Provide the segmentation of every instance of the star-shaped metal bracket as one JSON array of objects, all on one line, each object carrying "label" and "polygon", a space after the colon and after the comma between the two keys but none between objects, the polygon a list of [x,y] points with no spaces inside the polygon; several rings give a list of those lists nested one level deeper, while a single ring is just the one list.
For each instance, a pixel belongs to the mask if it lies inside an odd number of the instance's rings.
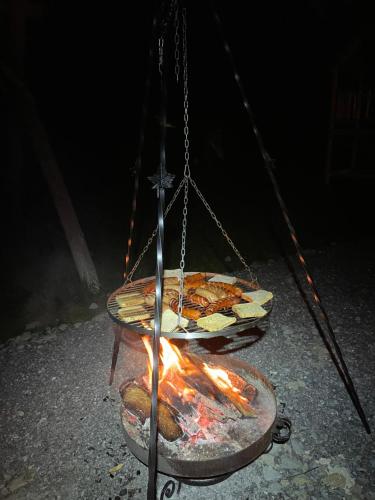
[{"label": "star-shaped metal bracket", "polygon": [[147,178],[153,183],[153,188],[151,189],[159,189],[163,188],[165,189],[172,188],[173,186],[173,182],[175,175],[164,171],[161,175],[157,173]]}]

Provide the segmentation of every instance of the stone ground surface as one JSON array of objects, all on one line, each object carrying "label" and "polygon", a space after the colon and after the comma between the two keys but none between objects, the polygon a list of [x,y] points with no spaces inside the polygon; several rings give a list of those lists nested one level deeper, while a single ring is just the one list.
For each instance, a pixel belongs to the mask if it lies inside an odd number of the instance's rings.
[{"label": "stone ground surface", "polygon": [[[1,376],[0,410],[1,452],[0,497],[12,499],[146,499],[148,469],[132,456],[125,443],[119,416],[120,399],[116,386],[108,387],[108,376],[113,339],[110,320],[105,312],[99,312],[95,318],[87,322],[25,332],[1,346],[0,356]],[[273,446],[272,450],[219,484],[203,487],[183,485],[178,495],[176,490],[172,498],[237,499],[375,499],[375,444],[373,436],[366,433],[324,345],[293,278],[284,261],[278,260],[255,266],[262,286],[274,292],[275,298],[270,327],[261,340],[232,354],[258,367],[276,387],[279,409],[293,420],[293,434],[288,444]],[[353,247],[333,247],[321,252],[309,251],[308,260],[372,429],[375,425],[374,371],[375,365],[374,308],[375,310],[373,252]],[[159,475],[158,496],[169,477]],[[110,474],[108,470],[119,464],[124,464],[117,473]]]}]

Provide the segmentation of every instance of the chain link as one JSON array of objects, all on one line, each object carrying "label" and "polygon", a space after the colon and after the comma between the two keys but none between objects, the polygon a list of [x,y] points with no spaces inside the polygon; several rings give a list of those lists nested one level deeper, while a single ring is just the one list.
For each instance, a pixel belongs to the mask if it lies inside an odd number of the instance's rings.
[{"label": "chain link", "polygon": [[186,16],[186,9],[182,8],[182,26],[183,62],[183,89],[184,99],[183,103],[184,107],[184,147],[185,151],[184,156],[185,163],[184,164],[184,195],[183,216],[182,227],[181,248],[180,271],[180,284],[178,309],[179,323],[181,319],[184,284],[184,271],[185,265],[186,243],[187,224],[188,202],[188,194],[190,174],[189,157],[189,126],[188,103],[188,77],[187,54],[187,39]]},{"label": "chain link", "polygon": [[181,248],[180,271],[180,287],[179,292],[178,315],[178,323],[180,324],[181,320],[182,306],[184,291],[184,274],[185,262],[186,244],[187,224],[188,202],[188,198],[189,178],[184,175],[184,195],[183,216],[182,227]]},{"label": "chain link", "polygon": [[184,174],[186,177],[190,177],[189,156],[189,117],[188,110],[189,106],[188,99],[189,96],[188,91],[188,75],[187,52],[187,38],[186,15],[186,10],[184,7],[182,10],[183,30],[183,74],[184,110],[184,133],[185,139],[184,141],[185,153],[184,157],[185,161]]},{"label": "chain link", "polygon": [[[128,275],[125,284],[129,283],[132,279],[132,278],[140,263],[143,257],[148,250],[154,239],[157,233],[157,226],[156,226],[142,251],[132,269]],[[170,211],[182,188],[185,182],[185,178],[183,178],[180,183],[175,192],[164,213],[164,217],[166,217]]]},{"label": "chain link", "polygon": [[249,266],[238,250],[226,231],[225,230],[201,192],[197,186],[194,180],[190,176],[190,182],[192,186],[195,190],[198,196],[201,200],[213,219],[227,241],[243,265],[255,287],[259,288],[259,284],[257,279],[254,273]]},{"label": "chain link", "polygon": [[179,7],[178,2],[176,2],[175,11],[175,16],[174,20],[175,28],[175,37],[174,35],[175,50],[174,54],[175,58],[175,74],[177,83],[179,82],[180,68],[180,54],[179,50],[180,42],[180,36],[179,32],[180,28],[179,23],[180,25],[179,14]]}]

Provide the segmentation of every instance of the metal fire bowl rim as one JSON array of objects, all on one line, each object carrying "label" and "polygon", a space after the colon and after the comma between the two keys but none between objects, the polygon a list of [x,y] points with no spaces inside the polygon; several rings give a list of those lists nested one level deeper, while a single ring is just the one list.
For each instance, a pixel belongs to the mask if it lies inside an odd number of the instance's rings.
[{"label": "metal fire bowl rim", "polygon": [[[273,305],[273,299],[261,306],[267,311],[266,315],[260,318],[237,318],[237,322],[221,330],[210,332],[201,329],[196,325],[192,328],[193,320],[190,320],[189,325],[186,331],[180,330],[173,332],[161,332],[160,335],[167,338],[174,339],[188,340],[197,339],[208,339],[216,337],[232,337],[239,333],[253,328],[259,325],[262,325],[268,321]],[[137,321],[128,323],[122,320],[117,314],[119,307],[116,301],[116,296],[123,293],[137,291],[141,292],[144,286],[151,281],[155,280],[155,276],[138,279],[125,285],[123,285],[112,293],[107,300],[107,311],[112,320],[118,324],[141,335],[153,336],[153,330],[148,329],[143,326],[141,321]],[[235,286],[240,285],[244,291],[255,291],[252,283],[242,278],[236,278]],[[153,319],[153,314],[154,308],[151,306],[144,306],[151,315],[147,322]],[[207,277],[212,277],[218,274],[225,275],[222,273],[205,272]],[[188,305],[197,309],[202,309],[198,306],[194,306],[189,301]],[[186,274],[194,274],[202,271],[186,272]],[[224,311],[219,311],[226,316],[230,314]]]},{"label": "metal fire bowl rim", "polygon": [[[248,448],[224,458],[198,461],[186,461],[175,459],[169,459],[158,453],[157,466],[158,472],[176,478],[203,479],[214,478],[233,473],[242,468],[248,465],[259,457],[269,446],[272,441],[273,425],[269,430],[254,443],[251,446],[251,454]],[[122,425],[125,436],[126,443],[133,455],[145,465],[148,466],[148,450],[143,448],[130,437]],[[223,461],[227,464],[225,468],[225,473],[221,472],[223,468]]]},{"label": "metal fire bowl rim", "polygon": [[[262,384],[269,393],[272,399],[274,408],[274,418],[268,428],[259,439],[240,451],[223,457],[206,460],[186,460],[167,458],[158,452],[157,468],[159,472],[175,478],[205,479],[218,477],[227,474],[232,473],[244,467],[252,462],[262,454],[269,446],[272,441],[274,431],[277,420],[277,404],[276,397],[273,385],[269,381],[257,368],[239,359],[228,356],[216,355],[211,355],[200,356],[206,360],[220,359],[221,364],[230,368],[239,368],[247,371]],[[127,445],[134,456],[147,466],[148,464],[148,449],[144,448],[131,438],[122,424],[124,434]],[[121,420],[123,407],[121,404],[120,413]]]}]

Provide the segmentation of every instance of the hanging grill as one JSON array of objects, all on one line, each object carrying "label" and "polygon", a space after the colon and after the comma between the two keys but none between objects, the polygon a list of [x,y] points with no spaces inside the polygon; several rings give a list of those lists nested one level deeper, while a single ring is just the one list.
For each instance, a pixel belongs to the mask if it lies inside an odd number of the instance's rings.
[{"label": "hanging grill", "polygon": [[[188,186],[191,185],[218,228],[241,263],[249,279],[235,278],[235,286],[241,289],[243,293],[258,290],[260,286],[254,272],[247,263],[225,230],[195,182],[188,171],[179,184],[164,213],[164,218],[168,215],[180,192],[184,191],[184,208],[183,213],[181,257],[179,275],[185,277],[196,273],[192,272],[184,273],[185,261],[186,224],[188,200]],[[111,294],[107,303],[107,309],[112,319],[117,323],[141,335],[153,335],[153,329],[150,322],[155,319],[155,309],[153,304],[149,305],[142,303],[142,307],[147,318],[133,321],[124,321],[119,314],[120,307],[116,299],[119,295],[124,296],[130,296],[135,293],[142,295],[147,285],[155,281],[155,277],[132,280],[144,256],[150,247],[157,233],[156,227],[147,242],[130,272],[128,274],[124,285]],[[206,339],[221,336],[230,337],[258,326],[263,329],[268,323],[270,313],[272,309],[272,299],[265,304],[261,304],[267,313],[259,318],[241,318],[234,314],[231,308],[218,310],[223,315],[236,319],[235,323],[222,329],[210,332],[200,328],[194,320],[190,320],[188,325],[184,328],[178,327],[175,331],[169,332],[161,331],[161,335],[168,338],[189,340],[190,339]],[[180,280],[178,312],[181,319],[182,308],[199,311],[203,317],[207,315],[204,308],[193,303],[184,293],[184,280]],[[208,272],[204,274],[208,280],[216,275]],[[242,298],[240,303],[247,303]]]},{"label": "hanging grill", "polygon": [[[125,284],[109,296],[107,308],[112,319],[119,324],[142,335],[153,335],[154,329],[151,325],[151,321],[158,323],[157,313],[154,304],[142,303],[143,316],[148,317],[127,321],[121,318],[118,312],[120,308],[116,300],[119,295],[125,296],[138,293],[142,295],[144,287],[153,280],[157,280],[157,276],[133,281],[133,276],[145,254],[158,233],[158,228],[164,225],[164,219],[168,214],[180,192],[183,192],[183,201],[181,243],[181,254],[179,264],[179,274],[182,278],[179,282],[178,309],[172,308],[178,315],[178,327],[172,332],[161,332],[162,336],[179,339],[190,339],[209,338],[217,336],[231,336],[249,329],[264,321],[272,309],[272,301],[268,302],[264,308],[266,312],[264,317],[259,318],[253,317],[241,318],[236,316],[230,307],[226,309],[218,309],[214,311],[233,319],[235,323],[222,329],[208,332],[197,325],[196,321],[190,320],[187,326],[181,327],[181,320],[183,316],[183,308],[199,311],[202,316],[210,316],[203,308],[191,302],[184,292],[184,276],[190,274],[185,272],[185,262],[187,231],[187,221],[189,197],[192,188],[209,213],[212,219],[238,258],[246,272],[249,280],[237,279],[236,284],[244,292],[254,291],[260,288],[255,275],[225,230],[195,182],[191,176],[190,165],[189,116],[189,100],[187,54],[186,24],[185,9],[182,9],[182,61],[183,106],[184,166],[183,177],[166,209],[162,208],[158,216],[158,224],[138,258],[130,272],[128,270],[132,231],[130,234],[128,251],[126,259]],[[165,170],[166,114],[166,88],[164,70],[164,36],[160,36],[158,40],[159,70],[161,82],[161,133],[160,166],[158,173],[149,178],[153,183],[158,195],[159,203],[164,204],[164,189],[172,187],[173,176]],[[175,53],[176,62],[175,75],[178,81],[180,72],[179,61],[179,30],[176,26]],[[175,8],[175,24],[178,23],[178,2],[170,4],[171,10],[167,15],[166,19],[170,19]],[[160,245],[158,242],[157,261],[162,264],[163,259]],[[131,232],[134,225],[134,219],[130,223]],[[204,273],[208,276],[214,277],[214,273]],[[137,205],[133,199],[133,208]],[[241,299],[241,303],[245,303],[245,299]],[[136,162],[140,164],[140,157]],[[141,135],[143,142],[143,131]],[[166,30],[166,24],[163,29]]]},{"label": "hanging grill", "polygon": [[[272,300],[261,306],[267,311],[266,315],[260,318],[240,318],[236,316],[231,309],[218,311],[228,317],[236,317],[236,323],[217,331],[209,332],[200,328],[194,320],[190,320],[188,326],[185,328],[178,327],[174,332],[165,332],[161,331],[161,336],[174,339],[205,339],[220,336],[230,337],[247,330],[256,326],[264,325],[268,320],[269,315],[272,309]],[[150,306],[146,304],[141,305],[149,315],[147,319],[128,322],[122,320],[118,312],[120,307],[115,297],[126,295],[130,296],[134,293],[142,294],[145,287],[154,281],[154,276],[134,281],[123,286],[110,295],[107,305],[108,311],[112,319],[119,324],[141,335],[153,335],[153,329],[150,322],[154,319],[154,306]],[[255,290],[254,283],[243,279],[237,278],[235,286],[240,288],[244,292],[250,292]],[[182,306],[200,311],[204,317],[204,308],[193,303],[183,296]],[[213,273],[205,273],[208,279],[216,275]],[[242,304],[247,302],[241,299]]]}]

